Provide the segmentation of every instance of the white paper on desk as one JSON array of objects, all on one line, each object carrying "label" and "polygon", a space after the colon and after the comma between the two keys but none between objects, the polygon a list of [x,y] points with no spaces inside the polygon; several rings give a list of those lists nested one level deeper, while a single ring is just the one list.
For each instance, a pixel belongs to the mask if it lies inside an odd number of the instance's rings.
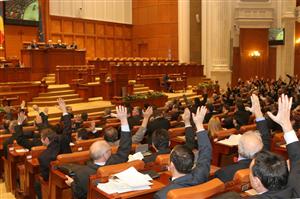
[{"label": "white paper on desk", "polygon": [[149,179],[149,176],[143,174],[137,171],[134,167],[131,167],[119,173],[114,175],[115,176],[120,180],[125,183],[132,187],[140,187],[149,185],[153,184],[148,180],[152,180],[151,178]]},{"label": "white paper on desk", "polygon": [[132,155],[129,155],[128,158],[128,162],[130,162],[136,160],[143,160],[144,157],[142,153],[140,152],[138,152]]},{"label": "white paper on desk", "polygon": [[16,149],[15,151],[18,153],[22,153],[29,152],[29,150],[27,149],[21,148],[23,149]]},{"label": "white paper on desk", "polygon": [[132,187],[130,186],[124,182],[118,179],[110,179],[108,183],[99,183],[96,187],[103,191],[109,194],[118,193],[123,193],[131,191],[145,190],[150,189],[150,186],[146,185],[148,186]]},{"label": "white paper on desk", "polygon": [[226,144],[224,145],[234,146],[238,145],[238,143],[242,135],[240,134],[237,135],[233,134],[228,138],[217,142],[217,143]]}]

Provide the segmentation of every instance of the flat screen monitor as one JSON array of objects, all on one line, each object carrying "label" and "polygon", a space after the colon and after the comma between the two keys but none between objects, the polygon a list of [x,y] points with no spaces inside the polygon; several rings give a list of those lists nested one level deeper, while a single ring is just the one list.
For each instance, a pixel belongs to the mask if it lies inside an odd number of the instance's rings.
[{"label": "flat screen monitor", "polygon": [[21,25],[37,26],[39,21],[39,1],[37,0],[12,0],[10,1],[6,1],[4,4],[4,8],[5,16],[4,14],[5,22],[6,24]]},{"label": "flat screen monitor", "polygon": [[269,45],[284,45],[285,35],[285,30],[282,28],[272,28],[270,29],[269,30]]}]

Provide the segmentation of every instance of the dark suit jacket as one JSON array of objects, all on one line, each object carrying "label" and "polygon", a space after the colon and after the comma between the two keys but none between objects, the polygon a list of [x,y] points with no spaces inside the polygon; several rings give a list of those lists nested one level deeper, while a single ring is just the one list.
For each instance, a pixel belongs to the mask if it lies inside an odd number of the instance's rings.
[{"label": "dark suit jacket", "polygon": [[[220,169],[215,173],[215,177],[220,179],[221,181],[226,182],[233,180],[234,174],[239,170],[249,168],[250,162],[251,164],[251,159],[245,159],[238,161],[238,162],[231,165],[226,166]],[[269,150],[270,150],[270,132],[266,120],[263,120],[256,123],[257,124],[257,128],[261,135],[262,136],[262,140],[264,145],[264,149]]]},{"label": "dark suit jacket", "polygon": [[186,187],[197,185],[207,181],[208,179],[210,169],[210,165],[212,153],[212,149],[209,138],[207,132],[208,131],[197,132],[198,149],[199,151],[198,159],[194,168],[191,173],[187,174],[172,181],[169,185],[165,187],[161,190],[157,192],[154,196],[155,199],[164,199],[167,197],[167,193],[171,190]]},{"label": "dark suit jacket", "polygon": [[[75,172],[74,180],[72,184],[71,185],[72,192],[74,197],[78,199],[86,198],[87,196],[88,187],[89,181],[89,176],[95,174],[99,166],[92,163],[88,163],[88,164],[81,167],[83,168]],[[105,165],[110,165],[122,163],[127,161],[128,160],[128,156],[130,153],[132,141],[131,138],[131,132],[121,132],[121,136],[120,143],[117,153],[112,155],[111,156],[106,162]]]},{"label": "dark suit jacket", "polygon": [[285,189],[278,191],[269,191],[264,193],[260,195],[256,195],[249,198],[257,199],[257,198],[261,199],[274,198],[280,199],[293,198],[299,198],[300,196],[300,185],[299,181],[300,175],[300,142],[298,141],[287,145],[287,149],[290,162],[290,172],[287,186]]},{"label": "dark suit jacket", "polygon": [[38,158],[40,166],[40,174],[46,182],[49,178],[50,165],[51,161],[57,160],[56,159],[57,155],[59,155],[60,149],[60,145],[58,137],[57,137],[48,145],[46,150],[44,150]]},{"label": "dark suit jacket", "polygon": [[159,117],[148,123],[147,130],[147,132],[146,132],[148,136],[147,141],[148,139],[148,144],[152,144],[152,134],[155,130],[160,129],[164,129],[168,130],[170,127],[170,123],[168,119],[167,121],[167,119],[163,117]]},{"label": "dark suit jacket", "polygon": [[241,125],[246,125],[248,124],[251,113],[247,111],[239,111],[239,110],[235,112],[234,115],[234,119],[237,121],[238,125],[243,126]]},{"label": "dark suit jacket", "polygon": [[32,147],[37,146],[41,146],[42,144],[41,139],[40,141],[40,137],[36,137],[32,139],[29,139],[24,135],[23,130],[23,126],[21,125],[17,125],[15,128],[16,136],[17,134],[16,140],[18,144],[19,145],[30,150],[31,150]]},{"label": "dark suit jacket", "polygon": [[135,126],[141,125],[141,120],[144,119],[140,116],[133,116],[128,118],[128,122],[130,129],[132,129],[134,125]]}]

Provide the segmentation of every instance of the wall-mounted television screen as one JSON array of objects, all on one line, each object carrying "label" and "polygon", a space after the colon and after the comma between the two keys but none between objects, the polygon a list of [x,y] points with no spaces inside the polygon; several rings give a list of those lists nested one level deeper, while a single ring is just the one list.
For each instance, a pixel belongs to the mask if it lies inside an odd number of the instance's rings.
[{"label": "wall-mounted television screen", "polygon": [[4,14],[5,22],[6,24],[23,25],[37,26],[39,21],[39,1],[37,0],[10,0],[12,1],[7,1],[4,3],[4,7],[5,15]]},{"label": "wall-mounted television screen", "polygon": [[285,35],[285,30],[282,28],[270,28],[269,31],[269,45],[284,45]]}]

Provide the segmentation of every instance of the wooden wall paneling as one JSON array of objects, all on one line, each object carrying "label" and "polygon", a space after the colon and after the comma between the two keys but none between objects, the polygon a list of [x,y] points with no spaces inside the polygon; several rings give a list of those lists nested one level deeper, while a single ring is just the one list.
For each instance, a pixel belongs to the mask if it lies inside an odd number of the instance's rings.
[{"label": "wooden wall paneling", "polygon": [[52,19],[51,22],[51,33],[62,33],[62,20],[57,18],[56,19]]},{"label": "wooden wall paneling", "polygon": [[112,39],[105,39],[105,48],[104,46],[105,52],[105,56],[108,57],[114,57],[114,40]]},{"label": "wooden wall paneling", "polygon": [[76,21],[76,19],[73,23],[74,25],[74,33],[79,33],[83,34],[85,33],[84,29],[85,31],[84,22],[85,21],[79,20],[81,21]]},{"label": "wooden wall paneling", "polygon": [[74,41],[76,42],[79,49],[83,48],[87,49],[87,59],[92,59],[96,57],[113,57],[117,56],[121,57],[127,55],[125,56],[132,57],[132,25],[114,23],[98,21],[90,20],[79,19],[67,17],[50,16],[51,24],[63,26],[63,28],[59,28],[53,29],[52,26],[49,30],[51,37],[54,37],[53,41],[55,42],[59,39],[66,43],[71,43]]},{"label": "wooden wall paneling", "polygon": [[88,35],[95,35],[95,23],[90,22],[86,22],[86,28],[85,28],[87,36]]},{"label": "wooden wall paneling", "polygon": [[101,38],[99,38],[97,39],[96,48],[96,57],[105,57],[105,40]]},{"label": "wooden wall paneling", "polygon": [[114,51],[114,55],[117,57],[121,57],[125,56],[123,54],[123,45],[124,47],[123,42],[123,40],[117,39],[116,41],[115,39]]},{"label": "wooden wall paneling", "polygon": [[85,36],[75,36],[75,41],[79,49],[81,49],[86,48],[85,41]]},{"label": "wooden wall paneling", "polygon": [[147,1],[133,0],[133,26],[132,33],[133,43],[132,41],[133,48],[133,52],[132,52],[134,56],[157,57],[167,57],[170,49],[172,58],[177,59],[178,57],[178,4],[177,0],[161,1]]},{"label": "wooden wall paneling", "polygon": [[62,29],[63,31],[61,32],[66,33],[73,33],[73,24],[72,20],[62,20],[62,25],[63,23]]},{"label": "wooden wall paneling", "polygon": [[92,37],[87,37],[86,41],[86,45],[87,49],[86,47],[87,53],[87,60],[88,58],[93,59],[95,56],[95,42],[96,44],[95,39],[95,37],[94,37],[90,36]]},{"label": "wooden wall paneling", "polygon": [[276,66],[277,52],[277,48],[275,47],[270,47],[269,50],[269,67],[267,72],[266,70],[267,77],[270,79],[276,79]]},{"label": "wooden wall paneling", "polygon": [[74,40],[74,35],[72,34],[64,34],[63,37],[63,41],[66,43],[71,44]]},{"label": "wooden wall paneling", "polygon": [[[240,64],[238,76],[245,80],[249,79],[255,76],[264,77],[268,76],[268,71],[270,71],[269,60],[269,56],[268,33],[268,29],[245,29],[241,28],[240,31]],[[254,50],[258,50],[262,56],[255,58],[250,56],[249,54]]]},{"label": "wooden wall paneling", "polygon": [[97,36],[104,36],[105,35],[104,24],[97,23],[96,26],[96,32]]},{"label": "wooden wall paneling", "polygon": [[25,41],[32,41],[33,39],[37,40],[37,27],[24,26],[6,25],[5,26],[5,43],[6,53],[6,57],[16,57],[20,58],[21,57],[21,53],[20,50],[21,50],[23,46],[22,43]]},{"label": "wooden wall paneling", "polygon": [[[294,74],[298,74],[299,77],[300,75],[300,43],[296,43],[295,46],[295,50],[294,67]],[[296,22],[295,23],[295,37],[297,41],[300,37],[300,23]],[[297,2],[298,4],[298,1]]]}]

